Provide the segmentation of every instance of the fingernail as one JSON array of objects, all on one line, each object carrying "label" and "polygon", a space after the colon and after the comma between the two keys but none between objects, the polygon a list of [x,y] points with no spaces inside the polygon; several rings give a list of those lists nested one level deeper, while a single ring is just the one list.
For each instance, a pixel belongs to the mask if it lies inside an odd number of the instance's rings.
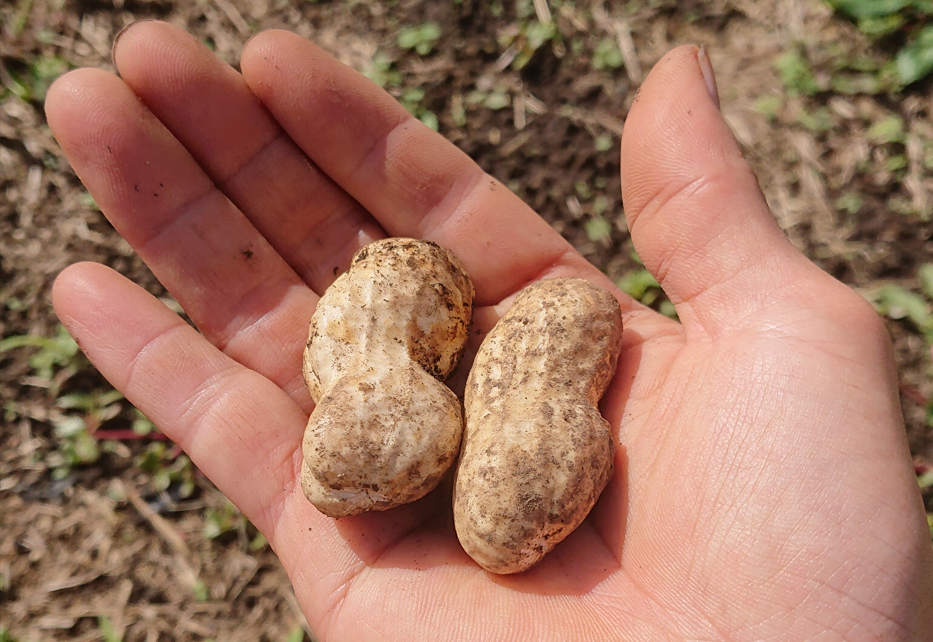
[{"label": "fingernail", "polygon": [[710,97],[717,109],[721,109],[719,94],[717,84],[713,67],[707,52],[705,46],[701,46],[697,56],[700,69],[704,79],[708,93]]},{"label": "fingernail", "polygon": [[144,22],[149,22],[154,20],[152,19],[140,19],[142,20],[137,20],[123,27],[114,38],[111,50],[111,61],[115,68],[117,68],[115,57],[116,48],[120,39],[133,27]]}]

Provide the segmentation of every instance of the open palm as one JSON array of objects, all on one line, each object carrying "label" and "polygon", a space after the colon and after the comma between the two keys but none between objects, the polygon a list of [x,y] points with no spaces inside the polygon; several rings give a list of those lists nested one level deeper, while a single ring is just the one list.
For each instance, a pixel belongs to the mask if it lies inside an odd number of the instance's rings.
[{"label": "open palm", "polygon": [[[930,634],[933,559],[903,433],[891,355],[883,325],[862,298],[821,272],[791,247],[774,221],[703,80],[695,47],[678,48],[657,64],[630,112],[621,148],[626,215],[637,251],[677,306],[679,324],[628,299],[511,193],[368,81],[293,33],[267,32],[249,41],[238,74],[185,33],[166,24],[146,21],[124,33],[114,48],[121,79],[100,70],[77,70],[60,79],[50,91],[46,109],[52,129],[99,206],[200,327],[200,335],[136,285],[99,264],[72,265],[55,283],[55,308],[98,368],[191,457],[268,538],[288,572],[310,623],[322,640],[918,640]],[[536,568],[519,576],[494,576],[480,569],[460,549],[451,525],[449,486],[403,508],[336,521],[322,516],[304,499],[298,481],[301,435],[313,405],[301,380],[300,359],[308,321],[319,297],[362,244],[389,235],[427,238],[455,251],[477,286],[477,327],[486,331],[529,281],[556,276],[581,275],[617,293],[625,318],[623,355],[601,408],[619,437],[614,476],[589,519]]]}]

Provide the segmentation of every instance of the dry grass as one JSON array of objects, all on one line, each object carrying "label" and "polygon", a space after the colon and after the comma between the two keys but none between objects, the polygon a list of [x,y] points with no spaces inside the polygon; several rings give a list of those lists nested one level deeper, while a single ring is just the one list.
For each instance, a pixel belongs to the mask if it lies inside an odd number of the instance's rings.
[{"label": "dry grass", "polygon": [[[50,282],[65,265],[81,260],[105,262],[163,298],[168,295],[104,219],[74,175],[46,126],[41,106],[44,89],[57,73],[83,65],[112,69],[109,46],[118,29],[138,18],[160,18],[189,29],[233,65],[248,35],[275,26],[312,38],[350,65],[385,82],[387,89],[426,119],[435,116],[439,130],[530,203],[591,260],[616,279],[637,269],[619,198],[618,137],[637,84],[663,52],[684,42],[706,45],[717,71],[725,116],[748,154],[777,218],[795,245],[833,275],[866,292],[888,282],[919,292],[917,269],[933,259],[931,216],[933,212],[933,108],[928,83],[901,95],[841,94],[829,90],[839,59],[889,57],[816,0],[614,3],[502,2],[499,15],[488,1],[296,3],[268,0],[158,1],[20,0],[0,5],[0,335],[54,335],[57,324],[49,304]],[[229,512],[224,499],[198,474],[191,498],[179,497],[177,484],[161,490],[136,464],[150,438],[115,441],[95,462],[54,480],[56,398],[66,392],[103,393],[109,386],[89,368],[57,381],[40,381],[29,364],[30,348],[0,354],[0,588],[2,619],[16,640],[284,640],[304,624],[282,570],[268,547],[252,550],[253,531]],[[932,392],[928,343],[917,327],[903,320],[890,322],[900,368],[909,438],[917,458],[933,458],[924,407]],[[396,45],[398,28],[431,20],[441,25],[444,34],[424,57]],[[810,95],[782,79],[781,61],[790,51],[807,60],[819,90]],[[529,52],[532,24],[548,19],[559,36]],[[124,401],[103,423],[103,429],[127,430],[135,415]],[[599,67],[592,61],[598,47],[619,52],[620,64]],[[203,535],[212,519],[228,519],[229,531],[212,540]],[[879,125],[900,119],[900,134],[889,140],[879,136]]]}]

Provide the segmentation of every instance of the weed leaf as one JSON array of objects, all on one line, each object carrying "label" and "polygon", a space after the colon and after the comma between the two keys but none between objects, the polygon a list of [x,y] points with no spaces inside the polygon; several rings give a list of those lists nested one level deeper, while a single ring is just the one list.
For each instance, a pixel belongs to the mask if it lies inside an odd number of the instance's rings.
[{"label": "weed leaf", "polygon": [[900,79],[905,85],[918,81],[933,72],[933,25],[927,25],[918,36],[902,48],[896,59],[897,72]]}]

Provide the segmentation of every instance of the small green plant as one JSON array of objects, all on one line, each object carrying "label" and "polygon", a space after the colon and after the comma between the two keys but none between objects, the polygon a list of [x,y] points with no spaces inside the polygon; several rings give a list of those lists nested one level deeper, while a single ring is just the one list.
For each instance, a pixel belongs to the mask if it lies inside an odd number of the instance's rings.
[{"label": "small green plant", "polygon": [[511,24],[499,31],[496,41],[503,50],[511,49],[513,56],[510,65],[516,71],[523,69],[531,60],[537,51],[547,43],[553,41],[560,42],[560,35],[553,22],[543,23],[528,16],[523,17],[520,13],[521,22]]},{"label": "small green plant", "polygon": [[403,27],[398,33],[397,43],[400,48],[407,50],[413,50],[422,56],[426,56],[431,53],[436,42],[442,36],[442,30],[438,23],[430,21],[420,25]]},{"label": "small green plant", "polygon": [[901,143],[905,142],[905,127],[904,120],[896,114],[892,114],[882,120],[875,123],[870,127],[866,134],[870,141],[876,144]]},{"label": "small green plant", "polygon": [[210,598],[209,590],[206,584],[202,579],[197,579],[194,583],[191,588],[192,595],[197,602],[207,602]]},{"label": "small green plant", "polygon": [[886,284],[865,293],[869,300],[880,314],[894,320],[906,320],[922,333],[929,344],[933,345],[933,263],[928,263],[921,266],[918,271],[918,276],[920,284],[920,293],[916,292],[894,284]]},{"label": "small green plant", "polygon": [[0,625],[0,642],[17,642],[8,628],[4,625]]},{"label": "small green plant", "polygon": [[254,552],[261,550],[267,546],[268,542],[265,537],[262,533],[257,533],[249,543],[249,549]]},{"label": "small green plant", "polygon": [[834,10],[855,21],[860,30],[867,35],[876,38],[891,34],[903,26],[906,17],[904,12],[915,4],[921,5],[925,3],[921,1],[916,3],[912,0],[829,0],[829,4]]},{"label": "small green plant", "polygon": [[897,285],[887,284],[882,286],[870,294],[870,299],[880,314],[894,320],[907,320],[923,333],[927,340],[933,342],[933,316],[928,295],[924,296]]},{"label": "small green plant", "polygon": [[121,409],[120,401],[124,399],[123,395],[119,391],[111,389],[106,391],[96,391],[88,393],[78,392],[61,395],[56,399],[56,406],[64,410],[77,410],[87,416],[93,417],[98,425],[118,415]]},{"label": "small green plant", "polygon": [[927,489],[933,486],[933,468],[930,468],[917,471],[917,482],[921,489]]},{"label": "small green plant", "polygon": [[101,450],[98,441],[92,434],[101,424],[117,416],[122,410],[123,395],[118,391],[112,389],[107,391],[96,391],[89,393],[75,393],[59,396],[55,403],[56,407],[65,411],[65,414],[54,413],[50,417],[56,439],[56,452],[49,456],[48,462],[53,468],[52,475],[54,479],[62,479],[72,472],[73,467],[95,463],[99,459]]},{"label": "small green plant", "polygon": [[611,69],[617,69],[623,66],[624,60],[621,52],[615,40],[607,37],[599,41],[594,51],[591,63],[594,70]]},{"label": "small green plant", "polygon": [[772,95],[764,95],[757,98],[754,104],[754,110],[765,117],[769,122],[773,122],[777,117],[778,112],[783,104],[783,100],[780,96]]},{"label": "small green plant", "polygon": [[[10,32],[14,37],[19,35],[24,29],[27,23],[32,6],[34,0],[19,0],[16,11],[11,20],[9,26]],[[0,642],[5,642],[1,635]],[[0,627],[0,634],[4,629]]]},{"label": "small green plant", "polygon": [[576,57],[582,56],[584,54],[585,48],[586,43],[584,38],[579,35],[574,35],[570,41],[570,50],[572,54]]},{"label": "small green plant", "polygon": [[122,642],[122,636],[118,635],[112,621],[107,616],[98,616],[98,628],[100,632],[101,639],[105,642]]},{"label": "small green plant", "polygon": [[451,101],[450,114],[452,119],[458,127],[464,127],[467,121],[466,112],[462,98],[459,94]]},{"label": "small green plant", "polygon": [[596,215],[601,215],[607,211],[609,207],[609,202],[607,198],[602,195],[597,195],[593,201],[593,210]]},{"label": "small green plant", "polygon": [[47,457],[47,462],[52,469],[52,478],[56,480],[63,479],[69,475],[74,467],[95,463],[100,457],[100,450],[97,440],[88,432],[87,427],[83,418],[75,415],[65,415],[51,418],[56,439],[57,450]]},{"label": "small green plant", "polygon": [[131,429],[136,435],[144,436],[158,431],[158,430],[151,420],[146,417],[142,412],[133,407],[134,419],[131,425]]},{"label": "small green plant", "polygon": [[629,295],[647,305],[649,305],[656,299],[657,293],[652,291],[661,287],[653,275],[646,269],[643,268],[627,273],[616,282],[617,286]]},{"label": "small green plant", "polygon": [[482,104],[487,108],[495,111],[503,109],[510,104],[509,94],[503,90],[494,90],[486,96]]},{"label": "small green plant", "polygon": [[178,497],[187,498],[193,495],[195,488],[195,469],[189,458],[183,454],[178,454],[162,440],[148,444],[143,452],[137,456],[134,463],[140,469],[150,474],[150,484],[154,491],[164,491],[173,485],[177,487]]},{"label": "small green plant", "polygon": [[92,195],[88,192],[84,191],[80,195],[78,200],[81,205],[89,209],[96,210],[100,209]]},{"label": "small green plant", "polygon": [[402,78],[400,73],[393,69],[393,60],[386,54],[379,52],[372,57],[370,65],[365,66],[362,72],[364,75],[381,87],[398,86],[402,84]]},{"label": "small green plant", "polygon": [[809,61],[799,49],[793,48],[781,55],[775,62],[775,66],[789,95],[802,95],[811,96],[822,90],[813,73]]},{"label": "small green plant", "polygon": [[912,40],[903,47],[896,58],[896,67],[900,80],[907,86],[929,75],[933,70],[933,25],[928,25]]},{"label": "small green plant", "polygon": [[581,199],[586,200],[592,197],[592,190],[589,185],[586,181],[581,179],[575,182],[574,189],[576,193]]},{"label": "small green plant", "polygon": [[863,201],[860,195],[855,192],[846,192],[837,198],[834,203],[835,207],[839,210],[844,211],[851,215],[857,214],[861,209],[863,205]]},{"label": "small green plant", "polygon": [[613,148],[613,140],[611,135],[607,134],[601,134],[595,139],[594,144],[596,151],[601,153],[609,151]]},{"label": "small green plant", "polygon": [[524,24],[520,30],[524,38],[524,42],[518,54],[512,64],[513,69],[520,70],[524,68],[531,60],[536,52],[545,44],[560,37],[553,22],[545,24],[535,20]]},{"label": "small green plant", "polygon": [[54,80],[70,69],[68,62],[63,58],[52,55],[45,55],[32,60],[27,71],[21,74],[12,73],[6,88],[24,101],[39,102],[44,100],[48,88]]},{"label": "small green plant", "polygon": [[827,132],[834,128],[835,124],[835,120],[831,111],[825,107],[819,107],[812,111],[801,109],[797,116],[797,122],[803,126],[808,130],[815,133]]},{"label": "small green plant", "polygon": [[657,304],[657,308],[660,313],[670,318],[676,318],[676,312],[673,305],[666,296],[654,276],[646,269],[642,268],[628,273],[616,281],[616,285],[630,296],[648,307]]},{"label": "small green plant", "polygon": [[37,347],[41,349],[29,358],[29,364],[37,378],[50,387],[53,385],[53,377],[59,384],[90,365],[87,359],[81,354],[79,346],[64,327],[59,324],[55,337],[48,337],[29,335],[16,335],[0,340],[0,353],[22,347]]},{"label": "small green plant", "polygon": [[[46,461],[54,479],[62,479],[70,474],[73,468],[98,462],[102,450],[112,449],[113,444],[106,441],[99,442],[96,434],[102,439],[126,439],[156,431],[154,425],[136,409],[132,430],[105,430],[97,432],[102,425],[120,415],[126,407],[122,393],[109,387],[82,392],[61,393],[62,388],[72,377],[92,367],[81,352],[78,345],[63,326],[59,325],[54,336],[16,335],[0,340],[0,353],[17,349],[38,349],[27,359],[33,375],[24,382],[45,389],[54,402],[54,407],[47,416],[55,438],[56,450],[47,456]],[[14,421],[21,413],[20,405],[13,399],[3,405],[3,419],[9,422]]]},{"label": "small green plant", "polygon": [[832,76],[830,80],[830,87],[834,92],[845,95],[866,94],[876,94],[890,88],[895,90],[899,85],[892,67],[870,56],[862,55],[846,50],[838,51],[832,61]]},{"label": "small green plant", "polygon": [[425,107],[422,103],[425,97],[425,91],[420,87],[405,89],[399,98],[399,102],[411,113],[434,131],[438,131],[439,127],[439,122],[435,113]]},{"label": "small green plant", "polygon": [[43,100],[48,88],[54,80],[69,70],[70,66],[68,62],[63,58],[52,55],[47,55],[39,58],[34,61],[31,67],[33,82],[32,90],[36,99]]},{"label": "small green plant", "polygon": [[245,529],[245,518],[240,511],[229,501],[219,508],[208,508],[205,513],[205,524],[202,530],[202,536],[206,539],[215,539],[229,532],[241,531]]},{"label": "small green plant", "polygon": [[533,0],[515,0],[515,9],[517,17],[523,20],[530,18],[535,15],[534,2]]},{"label": "small green plant", "polygon": [[256,551],[265,547],[268,543],[264,536],[251,524],[235,505],[227,501],[219,508],[206,508],[204,515],[205,523],[201,534],[204,539],[213,540],[230,533],[236,533],[240,540],[250,551]]},{"label": "small green plant", "polygon": [[304,629],[300,626],[296,626],[286,637],[284,642],[303,642],[305,639],[305,634]]},{"label": "small green plant", "polygon": [[[48,455],[46,462],[51,469],[53,479],[62,479],[70,474],[74,467],[94,463],[100,458],[100,451],[97,440],[91,434],[102,423],[116,416],[121,410],[120,402],[123,398],[122,394],[112,389],[102,392],[59,394],[62,385],[69,379],[90,365],[74,340],[63,326],[59,326],[54,337],[19,335],[8,337],[0,341],[0,352],[23,348],[39,348],[27,361],[34,374],[29,383],[46,389],[55,400],[55,410],[48,415],[56,441],[56,450]],[[18,406],[14,401],[4,405],[5,420],[13,420],[18,414]]]},{"label": "small green plant", "polygon": [[496,111],[506,108],[512,103],[507,88],[496,84],[492,89],[487,91],[479,89],[475,89],[469,92],[465,99],[466,103],[472,105],[481,105],[486,108],[491,110]]},{"label": "small green plant", "polygon": [[894,58],[893,69],[901,84],[908,85],[928,76],[933,70],[933,3],[928,0],[829,0],[829,4],[840,14],[855,22],[859,30],[873,40],[895,35],[903,36],[903,44]]},{"label": "small green plant", "polygon": [[603,216],[597,215],[587,220],[585,224],[586,235],[590,241],[604,243],[608,242],[611,236],[612,228],[612,223]]},{"label": "small green plant", "polygon": [[906,156],[902,154],[897,154],[890,157],[885,161],[884,168],[890,172],[899,172],[907,169],[909,162]]}]

